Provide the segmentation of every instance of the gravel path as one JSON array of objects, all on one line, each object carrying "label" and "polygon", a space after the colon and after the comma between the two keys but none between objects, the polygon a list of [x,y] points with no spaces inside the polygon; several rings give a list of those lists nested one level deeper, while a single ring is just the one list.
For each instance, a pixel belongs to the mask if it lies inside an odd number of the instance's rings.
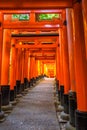
[{"label": "gravel path", "polygon": [[58,121],[56,115],[55,107],[54,105],[53,88],[53,79],[46,79],[46,78],[42,81],[35,87],[30,90],[29,90],[28,94],[27,94],[20,99],[20,101],[14,108],[3,123],[0,123],[0,130],[60,130]]}]

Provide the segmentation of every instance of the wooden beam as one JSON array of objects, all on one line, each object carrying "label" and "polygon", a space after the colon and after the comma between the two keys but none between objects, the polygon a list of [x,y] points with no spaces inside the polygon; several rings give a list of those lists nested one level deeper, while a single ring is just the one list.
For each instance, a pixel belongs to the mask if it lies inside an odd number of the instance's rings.
[{"label": "wooden beam", "polygon": [[15,47],[18,48],[28,48],[32,49],[41,48],[49,48],[47,49],[51,48],[54,49],[58,46],[55,44],[49,46],[48,44],[48,46],[46,45],[36,45],[38,46],[32,45],[22,45],[16,44]]},{"label": "wooden beam", "polygon": [[38,60],[55,60],[55,56],[35,56],[35,59]]},{"label": "wooden beam", "polygon": [[37,0],[33,0],[33,3],[32,0],[21,0],[23,1],[19,0],[9,0],[7,3],[7,0],[0,0],[0,9],[27,9],[25,10],[29,9],[27,10],[32,9],[56,9],[61,8],[72,7],[72,0],[53,0],[55,1],[51,0],[47,0],[45,1],[43,0],[44,1],[39,0],[35,1]]},{"label": "wooden beam", "polygon": [[36,34],[33,33],[31,34],[11,34],[11,37],[48,37],[55,36],[59,36],[59,34],[57,33],[42,33],[38,34],[34,33]]}]

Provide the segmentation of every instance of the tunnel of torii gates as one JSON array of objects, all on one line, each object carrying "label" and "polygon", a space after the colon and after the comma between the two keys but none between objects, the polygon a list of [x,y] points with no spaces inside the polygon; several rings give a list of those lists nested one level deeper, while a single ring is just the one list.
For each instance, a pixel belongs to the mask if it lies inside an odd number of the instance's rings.
[{"label": "tunnel of torii gates", "polygon": [[[2,97],[2,106],[8,105],[9,101],[5,102],[3,93],[10,85],[10,96],[14,96],[15,87],[19,82],[23,86],[26,79],[29,82],[39,76],[47,75],[49,77],[56,77],[56,83],[60,97],[61,105],[64,105],[64,112],[69,113],[70,117],[70,124],[78,130],[87,130],[87,35],[87,6],[87,0],[66,0],[50,1],[50,5],[48,0],[44,2],[39,1],[28,4],[28,1],[26,0],[21,4],[19,3],[22,1],[9,1],[8,4],[4,1],[0,0],[0,82]],[[51,20],[41,20],[43,21],[36,20],[36,16],[42,13],[49,14],[54,13],[60,16]],[[29,20],[12,19],[12,14],[29,14]]]}]

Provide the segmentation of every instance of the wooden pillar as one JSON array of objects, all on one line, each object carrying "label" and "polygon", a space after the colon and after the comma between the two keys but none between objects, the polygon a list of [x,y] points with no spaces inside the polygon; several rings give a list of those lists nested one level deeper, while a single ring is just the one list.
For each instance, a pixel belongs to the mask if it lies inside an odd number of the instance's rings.
[{"label": "wooden pillar", "polygon": [[3,15],[1,11],[0,12],[0,85],[1,83],[1,69],[2,57],[2,49],[3,37],[3,29],[2,25],[3,21]]},{"label": "wooden pillar", "polygon": [[31,80],[34,76],[34,69],[35,61],[34,63],[35,57],[31,55],[30,58],[30,78]]},{"label": "wooden pillar", "polygon": [[60,64],[60,81],[59,82],[60,86],[64,86],[64,80],[63,67],[63,50],[62,37],[62,28],[60,28],[59,31],[59,54],[60,58],[59,56]]},{"label": "wooden pillar", "polygon": [[35,62],[36,64],[35,59],[35,55],[33,58],[33,76],[35,79],[36,75],[36,65]]},{"label": "wooden pillar", "polygon": [[75,111],[77,107],[76,96],[76,87],[75,74],[75,70],[74,55],[74,51],[73,36],[73,24],[72,20],[73,16],[73,9],[68,9],[70,8],[66,9],[66,13],[67,25],[67,29],[68,41],[68,45],[69,59],[69,64],[70,78],[70,84],[69,99],[69,111],[70,119],[70,123],[74,128],[75,126]]},{"label": "wooden pillar", "polygon": [[47,77],[48,75],[48,70],[46,62],[44,65],[44,72]]},{"label": "wooden pillar", "polygon": [[60,77],[60,50],[59,45],[56,49],[56,78],[59,83]]},{"label": "wooden pillar", "polygon": [[85,42],[86,54],[86,60],[87,58],[87,0],[82,0],[82,8],[83,16],[84,28],[85,38]]},{"label": "wooden pillar", "polygon": [[69,112],[69,108],[68,97],[68,93],[70,89],[70,79],[69,66],[69,62],[68,47],[67,32],[67,27],[66,16],[66,12],[64,9],[62,15],[63,20],[62,33],[62,47],[63,51],[62,49],[63,55],[63,67],[64,81],[64,91],[63,100],[63,104],[61,105],[64,105],[64,112],[68,114]]},{"label": "wooden pillar", "polygon": [[30,14],[30,21],[28,22],[33,22],[31,23],[35,22],[35,14],[36,13],[32,12]]},{"label": "wooden pillar", "polygon": [[29,52],[28,63],[28,80],[30,80],[30,50]]},{"label": "wooden pillar", "polygon": [[70,89],[75,92],[76,90],[76,85],[75,81],[76,83],[75,78],[75,70],[74,57],[74,50],[73,37],[73,28],[72,17],[73,9],[66,9],[66,13],[67,23],[67,28],[68,40],[68,44],[69,58],[69,63],[70,77]]},{"label": "wooden pillar", "polygon": [[13,102],[15,98],[16,92],[14,88],[16,85],[16,52],[15,43],[16,43],[15,39],[11,39],[11,45],[10,58],[10,67],[9,71],[10,81],[9,80],[10,84],[10,101]]},{"label": "wooden pillar", "polygon": [[77,99],[77,103],[76,120],[76,130],[78,130],[87,129],[87,64],[86,51],[84,32],[83,18],[82,11],[82,5],[81,1],[77,1],[73,6],[74,14],[74,26],[73,24],[74,31],[73,35],[74,43],[74,49],[75,55],[74,53],[75,63],[75,67],[76,83]]},{"label": "wooden pillar", "polygon": [[68,93],[70,89],[70,79],[69,66],[69,59],[68,50],[68,46],[67,33],[67,28],[66,17],[66,13],[67,12],[63,11],[63,15],[64,19],[63,17],[64,22],[63,20],[62,34],[62,39],[63,49],[62,47],[63,51],[63,64],[64,78],[64,93],[67,94],[68,94]]},{"label": "wooden pillar", "polygon": [[16,84],[17,90],[17,94],[20,95],[23,87],[23,84],[21,83],[22,73],[22,57],[23,53],[22,55],[23,51],[22,53],[22,48],[17,48],[16,53]]},{"label": "wooden pillar", "polygon": [[28,62],[29,52],[30,51],[26,50],[25,51],[24,64],[24,78],[27,78],[28,80]]},{"label": "wooden pillar", "polygon": [[38,60],[35,60],[36,70],[36,77],[38,77]]},{"label": "wooden pillar", "polygon": [[3,36],[3,43],[2,56],[2,61],[1,74],[1,85],[8,85],[9,83],[9,72],[10,58],[10,45],[11,47],[10,41],[11,43],[10,36],[11,38],[10,34],[11,34],[9,29],[4,29]]},{"label": "wooden pillar", "polygon": [[17,68],[16,75],[16,80],[20,80],[21,82],[21,50],[22,52],[21,48],[18,48],[17,51],[17,55],[16,53],[17,57],[16,55],[17,59],[16,68]]},{"label": "wooden pillar", "polygon": [[16,75],[15,71],[16,73],[16,66],[15,68],[16,64],[15,65],[16,61],[16,52],[15,43],[15,39],[12,39],[11,42],[11,46],[10,59],[10,89],[13,90],[14,90],[14,86],[16,85],[15,73]]},{"label": "wooden pillar", "polygon": [[19,62],[18,57],[18,48],[16,48],[16,80],[18,80],[18,72],[19,74],[18,67],[18,60]]},{"label": "wooden pillar", "polygon": [[44,74],[44,65],[42,61],[41,62],[41,74]]},{"label": "wooden pillar", "polygon": [[42,61],[38,60],[38,74],[41,75],[41,62]]},{"label": "wooden pillar", "polygon": [[24,66],[25,68],[24,61],[24,49],[22,47],[22,60],[21,58],[22,62],[21,60],[22,64],[22,69],[21,80],[22,85],[24,82]]}]

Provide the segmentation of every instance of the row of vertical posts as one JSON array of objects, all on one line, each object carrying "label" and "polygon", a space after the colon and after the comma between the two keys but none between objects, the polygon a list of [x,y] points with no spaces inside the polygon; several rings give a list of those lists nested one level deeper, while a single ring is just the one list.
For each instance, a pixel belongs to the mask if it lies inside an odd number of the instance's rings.
[{"label": "row of vertical posts", "polygon": [[5,119],[6,114],[9,114],[12,110],[14,105],[15,105],[20,101],[20,97],[21,97],[28,93],[29,88],[31,88],[36,85],[36,83],[44,77],[44,75],[39,75],[38,77],[30,79],[30,80],[29,82],[27,78],[24,78],[24,82],[22,85],[21,82],[22,81],[18,80],[16,81],[16,85],[15,85],[13,90],[10,90],[10,85],[1,85],[0,88],[1,89],[0,94],[0,122],[4,121]]},{"label": "row of vertical posts", "polygon": [[[18,102],[20,97],[22,97],[22,95],[25,95],[30,87],[35,85],[38,81],[44,77],[45,76],[40,73],[38,73],[37,69],[38,69],[36,64],[39,63],[35,61],[35,57],[30,56],[29,53],[28,49],[21,48],[17,48],[15,47],[16,41],[15,39],[11,38],[11,31],[10,29],[6,29],[2,30],[2,28],[0,28],[0,36],[2,36],[1,39],[3,39],[2,42],[0,40],[0,50],[1,48],[0,57],[0,78],[1,76],[0,81],[0,122],[1,122],[6,118],[4,118],[5,116],[4,111],[7,115],[12,110],[13,106],[14,105]],[[2,15],[0,13],[0,19]],[[3,35],[2,34],[3,31]]]},{"label": "row of vertical posts", "polygon": [[87,2],[86,0],[84,0],[80,1],[78,0],[73,3],[73,8],[69,9],[66,9],[66,11],[64,11],[62,15],[63,20],[63,24],[62,28],[59,29],[59,45],[57,49],[57,86],[59,95],[59,99],[61,103],[61,104],[64,108],[64,113],[69,114],[69,122],[67,126],[66,124],[66,130],[76,129],[77,130],[86,130],[87,128],[87,85],[87,48],[86,41],[87,43],[86,32],[87,15],[86,17],[87,8],[86,10]]}]

